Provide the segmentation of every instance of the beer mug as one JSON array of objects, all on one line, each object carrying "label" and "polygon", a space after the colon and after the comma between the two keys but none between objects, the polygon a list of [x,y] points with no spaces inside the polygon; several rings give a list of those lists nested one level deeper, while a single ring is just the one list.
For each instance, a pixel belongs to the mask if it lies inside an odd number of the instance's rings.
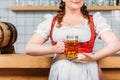
[{"label": "beer mug", "polygon": [[65,51],[67,59],[74,59],[78,57],[78,36],[71,35],[67,35],[66,37],[65,46]]}]

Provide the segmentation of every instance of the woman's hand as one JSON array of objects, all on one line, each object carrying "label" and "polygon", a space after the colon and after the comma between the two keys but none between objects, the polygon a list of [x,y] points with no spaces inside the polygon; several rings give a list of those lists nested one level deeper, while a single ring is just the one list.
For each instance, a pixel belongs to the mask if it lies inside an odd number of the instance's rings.
[{"label": "woman's hand", "polygon": [[56,45],[55,46],[55,52],[58,54],[64,53],[65,47],[65,43],[62,41],[58,41]]},{"label": "woman's hand", "polygon": [[77,59],[71,60],[74,62],[82,63],[85,64],[95,61],[95,60],[92,54],[86,53],[82,53],[81,56],[80,55]]}]

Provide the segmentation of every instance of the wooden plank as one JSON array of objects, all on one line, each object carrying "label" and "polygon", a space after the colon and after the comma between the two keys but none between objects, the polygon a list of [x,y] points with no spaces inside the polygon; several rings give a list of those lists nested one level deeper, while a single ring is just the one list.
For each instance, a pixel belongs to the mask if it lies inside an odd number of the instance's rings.
[{"label": "wooden plank", "polygon": [[100,10],[104,11],[109,10],[120,10],[120,6],[88,6],[88,8],[86,9],[91,10],[99,10],[100,12]]},{"label": "wooden plank", "polygon": [[[49,73],[49,69],[42,69],[36,68],[32,69],[34,68],[20,69],[21,68],[15,69],[7,69],[3,68],[5,69],[0,69],[0,80],[48,80]],[[104,80],[120,80],[120,69],[103,69],[103,74]]]},{"label": "wooden plank", "polygon": [[51,57],[45,56],[32,56],[20,54],[3,54],[5,55],[0,55],[0,68],[49,68],[51,64],[52,60],[51,62]]},{"label": "wooden plank", "polygon": [[7,69],[3,68],[5,69],[0,69],[0,80],[48,80],[49,70],[50,69],[46,69],[40,68],[42,69],[38,68],[33,68],[35,69],[31,68],[27,69],[29,68],[25,69],[21,68],[23,69],[19,68],[15,69],[11,68],[13,69]]},{"label": "wooden plank", "polygon": [[[55,11],[59,9],[59,7],[57,6],[13,6],[12,5],[11,10],[16,11]],[[89,6],[86,8],[90,11],[91,10],[103,10],[101,11],[106,10],[120,10],[120,6]]]},{"label": "wooden plank", "polygon": [[13,6],[12,5],[11,10],[16,11],[55,11],[59,9],[59,7],[57,6]]},{"label": "wooden plank", "polygon": [[[52,58],[48,56],[32,56],[20,54],[3,54],[5,55],[0,55],[0,68],[50,68],[52,60]],[[120,68],[120,64],[119,66],[120,62],[120,56],[112,56],[110,57],[109,57],[99,60],[98,63],[99,64],[101,68]]]},{"label": "wooden plank", "polygon": [[101,68],[120,68],[120,64],[119,66],[120,62],[120,56],[118,55],[119,56],[115,55],[117,56],[112,56],[99,60],[99,62],[98,62]]},{"label": "wooden plank", "polygon": [[103,69],[103,76],[104,80],[120,80],[120,69]]}]

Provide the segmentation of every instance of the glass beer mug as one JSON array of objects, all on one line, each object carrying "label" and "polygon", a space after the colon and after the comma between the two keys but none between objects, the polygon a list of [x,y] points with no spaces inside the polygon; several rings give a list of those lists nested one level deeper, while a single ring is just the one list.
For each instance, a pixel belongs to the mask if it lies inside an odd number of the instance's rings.
[{"label": "glass beer mug", "polygon": [[65,46],[65,50],[67,59],[74,59],[78,57],[78,36],[71,35],[67,35],[66,37]]}]

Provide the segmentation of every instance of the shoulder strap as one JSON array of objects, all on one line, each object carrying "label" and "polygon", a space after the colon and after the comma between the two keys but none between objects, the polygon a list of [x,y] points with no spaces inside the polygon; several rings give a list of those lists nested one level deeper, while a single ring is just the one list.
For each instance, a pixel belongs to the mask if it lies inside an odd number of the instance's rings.
[{"label": "shoulder strap", "polygon": [[50,38],[52,45],[55,45],[57,43],[53,40],[52,35],[53,29],[56,21],[56,17],[55,15],[52,21],[50,33]]},{"label": "shoulder strap", "polygon": [[89,15],[90,19],[89,17],[90,21],[91,27],[92,39],[95,39],[96,36],[95,31],[93,18],[93,15]]}]

